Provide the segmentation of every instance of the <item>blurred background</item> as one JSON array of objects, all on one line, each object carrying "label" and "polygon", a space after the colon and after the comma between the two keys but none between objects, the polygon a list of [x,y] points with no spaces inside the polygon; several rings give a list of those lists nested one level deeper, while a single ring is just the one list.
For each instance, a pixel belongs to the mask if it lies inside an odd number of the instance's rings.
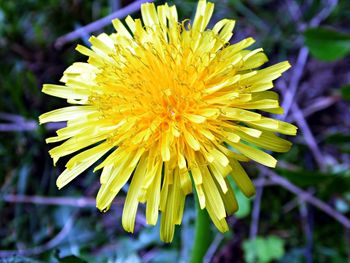
[{"label": "blurred background", "polygon": [[[250,162],[246,168],[257,185],[257,195],[251,201],[237,192],[240,209],[229,221],[231,232],[219,234],[214,227],[207,231],[212,240],[205,257],[204,262],[350,262],[350,56],[350,0],[284,0],[217,0],[212,25],[221,18],[232,18],[237,20],[233,42],[251,36],[257,40],[255,47],[263,47],[270,59],[269,64],[289,59],[293,67],[275,83],[286,113],[278,118],[294,123],[299,127],[298,136],[289,139],[295,144],[288,154],[274,154],[279,161],[277,169],[271,170]],[[127,234],[121,227],[121,215],[124,196],[120,194],[109,213],[100,213],[95,207],[95,198],[99,185],[98,175],[88,171],[59,192],[54,182],[66,163],[64,159],[54,168],[48,153],[50,146],[45,144],[45,138],[53,135],[60,124],[38,126],[38,116],[42,113],[67,105],[65,101],[42,94],[41,89],[43,83],[57,84],[64,70],[75,61],[87,61],[74,50],[77,43],[88,45],[88,36],[102,32],[114,32],[110,22],[104,27],[105,17],[113,13],[121,18],[130,13],[139,18],[139,2],[112,0],[0,0],[0,262],[188,262],[191,254],[194,231],[195,216],[193,199],[188,197],[182,226],[177,228],[173,244],[164,244],[159,239],[159,226],[153,227],[146,226],[142,206],[136,220],[136,230],[134,235]],[[177,5],[180,19],[192,18],[197,4],[194,0],[178,0],[169,2]],[[95,21],[94,28],[83,27]]]}]

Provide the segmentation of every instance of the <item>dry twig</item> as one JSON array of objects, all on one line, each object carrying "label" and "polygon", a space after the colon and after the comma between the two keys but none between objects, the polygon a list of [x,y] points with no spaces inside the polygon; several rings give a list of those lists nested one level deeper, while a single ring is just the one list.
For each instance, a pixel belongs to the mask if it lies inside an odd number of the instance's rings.
[{"label": "dry twig", "polygon": [[262,175],[259,179],[261,180],[261,184],[260,186],[256,186],[256,194],[253,205],[252,214],[252,221],[250,227],[250,233],[249,235],[250,239],[255,239],[258,233],[259,224],[260,216],[260,209],[262,197],[264,186],[264,184],[266,180],[264,175]]},{"label": "dry twig", "polygon": [[[39,205],[53,205],[66,206],[81,207],[79,208],[88,207],[96,207],[96,201],[94,197],[82,197],[78,198],[74,197],[53,197],[37,196],[17,195],[9,194],[3,196],[2,199],[4,202],[13,203],[23,203]],[[116,198],[114,203],[121,206],[124,202],[124,198]]]},{"label": "dry twig", "polygon": [[79,28],[69,33],[58,38],[55,43],[55,47],[59,48],[63,46],[65,44],[76,39],[80,38],[82,35],[96,31],[107,25],[109,25],[113,19],[120,18],[122,18],[130,14],[139,10],[142,3],[149,2],[153,2],[153,0],[138,0],[125,7],[120,9],[113,13],[107,16],[93,22],[85,26]]},{"label": "dry twig", "polygon": [[66,237],[69,233],[73,226],[73,224],[78,213],[76,212],[69,217],[64,226],[61,230],[56,236],[46,243],[42,245],[32,248],[20,250],[0,250],[0,258],[3,257],[7,257],[15,255],[20,255],[24,256],[37,255],[54,248],[55,247],[61,243]]},{"label": "dry twig", "polygon": [[350,219],[349,219],[342,214],[338,212],[329,205],[320,200],[311,194],[303,190],[290,182],[286,179],[278,175],[274,172],[268,169],[262,168],[267,174],[270,179],[274,182],[279,185],[298,196],[299,200],[301,200],[310,204],[316,207],[333,218],[340,223],[347,229],[350,230]]},{"label": "dry twig", "polygon": [[313,155],[321,171],[325,171],[325,164],[323,156],[319,148],[315,138],[311,130],[300,109],[296,103],[292,103],[292,109],[293,115],[297,123],[303,134],[305,141]]},{"label": "dry twig", "polygon": [[[39,125],[37,121],[35,120],[29,120],[21,116],[16,114],[0,112],[0,120],[5,121],[7,121],[7,123],[0,123],[0,132],[13,132],[30,131],[34,131],[38,129]],[[62,128],[66,126],[66,122],[57,122],[55,123],[50,123],[45,125],[46,130],[57,130]]]}]

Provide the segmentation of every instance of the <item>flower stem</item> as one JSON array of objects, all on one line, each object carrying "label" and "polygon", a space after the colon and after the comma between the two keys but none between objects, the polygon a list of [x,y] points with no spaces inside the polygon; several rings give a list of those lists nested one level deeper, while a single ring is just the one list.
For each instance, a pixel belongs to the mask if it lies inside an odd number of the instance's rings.
[{"label": "flower stem", "polygon": [[211,243],[212,239],[212,234],[210,226],[210,219],[208,214],[206,210],[205,209],[201,210],[196,194],[194,194],[195,198],[195,204],[197,215],[195,229],[195,236],[194,241],[191,258],[191,263],[199,263],[203,262],[204,257]]}]

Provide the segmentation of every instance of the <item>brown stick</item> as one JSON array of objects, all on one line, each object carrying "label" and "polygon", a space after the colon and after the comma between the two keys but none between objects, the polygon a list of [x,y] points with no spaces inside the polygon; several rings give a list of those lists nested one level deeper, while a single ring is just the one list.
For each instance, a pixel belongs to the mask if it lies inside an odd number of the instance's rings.
[{"label": "brown stick", "polygon": [[[96,199],[93,197],[83,197],[79,198],[71,197],[53,197],[37,196],[17,195],[13,195],[9,194],[2,197],[3,201],[11,203],[23,203],[41,205],[61,205],[65,206],[84,207],[95,207],[96,205]],[[123,204],[124,200],[125,199],[117,198],[116,199],[115,203],[119,205]]]},{"label": "brown stick", "polygon": [[340,223],[347,229],[350,230],[350,219],[349,219],[342,214],[338,212],[329,205],[322,201],[317,198],[311,194],[303,190],[290,182],[286,179],[278,175],[274,172],[268,169],[262,168],[267,174],[272,181],[293,193],[301,200],[310,204],[316,207],[333,218]]},{"label": "brown stick", "polygon": [[109,25],[113,19],[120,18],[122,18],[126,16],[131,13],[135,12],[140,9],[141,4],[147,2],[153,2],[153,0],[138,0],[125,7],[120,9],[113,13],[105,17],[95,21],[85,26],[79,28],[69,33],[58,38],[55,43],[55,47],[58,48],[62,47],[65,44],[76,39],[80,38],[82,35],[96,31],[107,25]]}]

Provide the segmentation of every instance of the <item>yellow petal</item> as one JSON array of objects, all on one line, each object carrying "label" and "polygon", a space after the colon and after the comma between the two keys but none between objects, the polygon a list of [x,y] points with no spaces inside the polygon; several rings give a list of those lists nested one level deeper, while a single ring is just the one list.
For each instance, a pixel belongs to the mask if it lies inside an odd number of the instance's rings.
[{"label": "yellow petal", "polygon": [[39,118],[40,125],[41,124],[49,122],[58,122],[76,119],[91,113],[97,112],[97,111],[96,107],[92,106],[69,106],[71,107],[67,107],[55,110],[42,114]]},{"label": "yellow petal", "polygon": [[101,211],[105,211],[109,207],[113,200],[120,190],[126,183],[130,177],[135,167],[130,167],[129,164],[133,160],[134,156],[131,154],[129,154],[125,161],[121,165],[114,168],[111,174],[106,183],[102,185],[97,195],[96,200],[96,205]]},{"label": "yellow petal", "polygon": [[233,160],[230,161],[230,166],[232,167],[232,171],[231,175],[235,182],[239,188],[243,193],[245,195],[248,197],[255,195],[255,188],[252,182],[242,167],[237,161]]},{"label": "yellow petal", "polygon": [[131,181],[127,195],[125,201],[122,217],[122,224],[125,230],[129,232],[133,232],[134,231],[134,227],[137,210],[138,204],[138,198],[139,192],[141,188],[145,171],[144,169],[146,164],[146,155],[143,155],[140,160],[139,164],[138,164]]},{"label": "yellow petal", "polygon": [[155,25],[159,24],[158,16],[156,10],[154,3],[146,3],[142,5],[141,6],[141,12],[143,21],[146,26],[151,27]]},{"label": "yellow petal", "polygon": [[[238,203],[236,199],[235,195],[231,186],[227,178],[225,178],[226,186],[227,184],[227,190],[225,194],[219,186],[218,188],[219,190],[224,203],[225,209],[227,214],[230,215],[231,215],[238,210]],[[217,185],[218,187],[218,184]]]},{"label": "yellow petal", "polygon": [[160,199],[160,188],[161,178],[162,164],[160,161],[157,165],[156,175],[155,173],[154,179],[149,188],[147,192],[147,196],[146,197],[147,201],[146,212],[146,220],[147,224],[154,225],[156,224],[158,218],[158,214]]},{"label": "yellow petal", "polygon": [[58,188],[60,189],[77,177],[80,174],[87,169],[94,163],[99,159],[108,151],[112,148],[112,146],[106,143],[105,143],[100,144],[100,145],[83,152],[77,155],[70,160],[70,162],[75,163],[74,167],[71,167],[74,165],[68,165],[69,168],[68,168],[61,173],[56,182]]},{"label": "yellow petal", "polygon": [[210,207],[213,211],[215,214],[215,218],[219,219],[220,220],[226,217],[226,214],[224,205],[222,199],[213,179],[210,174],[211,173],[203,173],[203,189],[205,194],[206,204],[207,209]]},{"label": "yellow petal", "polygon": [[232,143],[232,146],[246,156],[257,162],[258,162],[269,167],[275,167],[277,163],[277,160],[270,155],[262,151],[252,147],[245,144],[239,143]]},{"label": "yellow petal", "polygon": [[189,132],[186,130],[183,131],[185,139],[191,148],[196,151],[200,150],[200,144],[196,138]]}]

